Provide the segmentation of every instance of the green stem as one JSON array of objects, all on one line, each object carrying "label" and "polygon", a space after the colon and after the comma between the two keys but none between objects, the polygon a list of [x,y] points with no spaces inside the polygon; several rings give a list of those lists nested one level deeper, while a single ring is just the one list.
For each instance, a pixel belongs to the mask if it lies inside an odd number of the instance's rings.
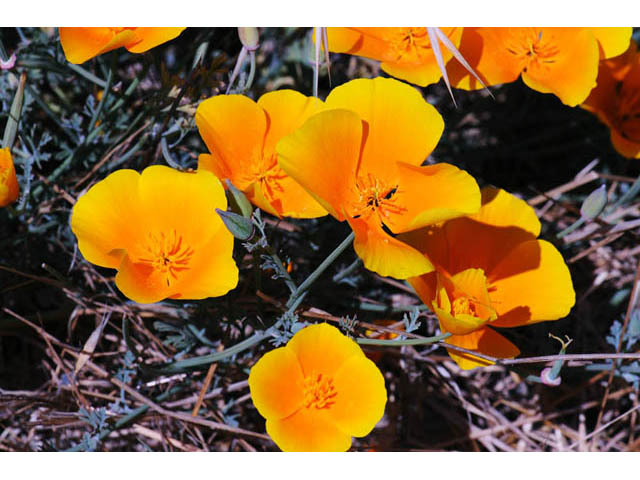
[{"label": "green stem", "polygon": [[338,283],[343,279],[347,277],[353,273],[362,264],[362,260],[358,257],[354,262],[347,267],[336,274],[332,277],[333,282]]},{"label": "green stem", "polygon": [[414,339],[400,340],[385,340],[381,339],[359,338],[356,339],[357,343],[363,345],[392,346],[411,346],[432,344],[437,343],[450,337],[451,333],[449,332],[438,336]]},{"label": "green stem", "polygon": [[79,74],[86,79],[94,83],[103,89],[107,88],[106,87],[107,83],[88,71],[79,66],[74,64],[68,63],[67,66],[72,70]]}]

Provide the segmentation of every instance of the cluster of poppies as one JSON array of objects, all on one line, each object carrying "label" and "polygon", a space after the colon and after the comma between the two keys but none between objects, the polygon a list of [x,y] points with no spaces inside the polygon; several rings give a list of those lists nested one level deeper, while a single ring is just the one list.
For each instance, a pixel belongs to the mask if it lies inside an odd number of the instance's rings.
[{"label": "cluster of poppies", "polygon": [[[533,209],[522,200],[499,188],[480,188],[469,174],[450,164],[429,162],[444,129],[443,119],[418,90],[393,78],[355,79],[333,89],[324,101],[292,90],[270,91],[255,101],[244,95],[219,95],[200,102],[194,120],[210,153],[200,154],[197,172],[181,172],[165,166],[150,166],[142,172],[120,169],[91,187],[74,205],[71,226],[86,261],[118,271],[114,282],[127,298],[145,304],[167,299],[199,299],[224,295],[238,284],[238,269],[232,257],[233,237],[215,210],[228,208],[224,187],[229,181],[257,207],[277,217],[315,218],[327,215],[348,223],[354,233],[354,248],[367,270],[410,282],[423,302],[436,314],[449,344],[500,358],[514,358],[520,351],[492,327],[513,327],[565,317],[576,301],[570,273],[559,251],[548,242],[538,239],[541,225]],[[302,330],[285,346],[265,354],[252,369],[249,380],[254,405],[266,419],[267,432],[283,450],[348,450],[352,436],[366,436],[385,413],[386,393],[383,376],[355,342],[328,325],[313,325]],[[443,30],[486,85],[513,81],[520,75],[531,88],[556,94],[568,106],[584,102],[627,141],[636,132],[638,96],[633,81],[637,65],[635,50],[613,60],[602,60],[622,53],[629,44],[630,29],[511,29],[456,28]],[[380,59],[384,71],[422,86],[441,78],[425,29],[379,28],[365,29],[329,28],[329,49]],[[137,53],[177,36],[182,29],[59,29],[67,59],[77,63],[120,46]],[[447,52],[447,70],[454,85],[467,90],[480,87],[474,78]],[[483,358],[451,350],[450,355],[464,370],[488,364]],[[623,98],[615,108],[628,113],[615,117],[608,94]],[[599,64],[598,89],[593,91]],[[0,151],[0,163],[9,153]]]}]

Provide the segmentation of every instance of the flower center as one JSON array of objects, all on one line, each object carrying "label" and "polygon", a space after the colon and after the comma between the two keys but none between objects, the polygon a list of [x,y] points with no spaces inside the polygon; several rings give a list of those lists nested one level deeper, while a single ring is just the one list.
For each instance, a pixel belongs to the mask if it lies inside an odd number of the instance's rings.
[{"label": "flower center", "polygon": [[617,116],[614,122],[621,135],[628,140],[637,142],[640,141],[640,90],[633,88],[625,88],[624,82],[619,82],[616,87],[617,93],[617,103],[616,108]]},{"label": "flower center", "polygon": [[407,209],[397,204],[398,185],[388,185],[382,182],[370,174],[365,178],[360,178],[356,181],[356,185],[358,193],[358,199],[352,207],[352,215],[354,218],[363,217],[368,217],[373,214],[378,215],[379,219],[382,223],[393,214],[401,214]]},{"label": "flower center", "polygon": [[176,281],[179,273],[189,269],[189,262],[195,251],[190,247],[183,245],[182,237],[174,230],[169,235],[162,232],[158,234],[149,233],[147,236],[147,242],[142,248],[146,252],[145,256],[139,258],[137,262],[145,264],[151,267],[155,270],[165,275],[167,286],[170,286],[172,282]]},{"label": "flower center", "polygon": [[458,297],[453,301],[452,306],[452,312],[455,316],[461,314],[465,314],[469,315],[476,316],[476,307],[472,299],[468,297]]},{"label": "flower center", "polygon": [[250,183],[259,183],[262,191],[266,199],[271,203],[275,202],[284,190],[280,183],[287,175],[279,166],[277,162],[277,154],[274,154],[266,158],[261,158],[253,162],[252,169],[248,174],[246,178]]},{"label": "flower center", "polygon": [[431,49],[431,44],[425,27],[398,28],[397,31],[389,40],[389,44],[392,51],[396,57],[396,61],[419,63],[432,54]]},{"label": "flower center", "polygon": [[315,373],[310,376],[306,377],[304,381],[304,404],[307,409],[312,407],[319,409],[328,408],[335,403],[335,398],[337,394],[333,385],[333,379],[322,374],[315,374]]},{"label": "flower center", "polygon": [[539,68],[548,68],[550,64],[556,62],[555,57],[559,52],[558,47],[553,43],[549,35],[543,35],[543,31],[531,28],[525,35],[511,38],[507,45],[507,50],[518,58],[523,64],[523,71],[525,72],[532,67]]}]

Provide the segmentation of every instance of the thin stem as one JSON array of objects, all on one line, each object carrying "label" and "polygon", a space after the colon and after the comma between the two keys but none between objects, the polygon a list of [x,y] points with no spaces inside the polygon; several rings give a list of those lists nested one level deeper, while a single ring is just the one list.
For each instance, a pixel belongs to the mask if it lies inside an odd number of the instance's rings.
[{"label": "thin stem", "polygon": [[447,333],[437,336],[420,338],[418,339],[396,340],[389,340],[365,338],[357,338],[356,340],[358,344],[365,345],[390,346],[411,346],[432,344],[437,343],[450,337],[451,333],[447,332]]},{"label": "thin stem", "polygon": [[350,275],[362,264],[362,261],[359,257],[347,267],[336,274],[332,277],[333,282],[339,283],[341,280]]},{"label": "thin stem", "polygon": [[107,83],[88,71],[77,65],[67,62],[67,66],[72,70],[79,74],[86,79],[94,83],[105,90]]}]

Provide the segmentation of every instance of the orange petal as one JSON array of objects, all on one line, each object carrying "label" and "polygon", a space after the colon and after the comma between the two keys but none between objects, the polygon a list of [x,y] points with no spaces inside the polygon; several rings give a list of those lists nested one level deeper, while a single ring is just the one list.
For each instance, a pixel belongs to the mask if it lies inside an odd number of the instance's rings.
[{"label": "orange petal", "polygon": [[611,141],[614,147],[619,153],[625,157],[630,158],[640,158],[640,143],[634,142],[624,138],[616,129],[612,128],[611,129],[610,133],[611,137]]},{"label": "orange petal", "polygon": [[263,109],[252,100],[242,95],[219,95],[201,102],[196,111],[196,125],[212,156],[201,158],[202,168],[209,169],[221,179],[229,178],[239,190],[245,190],[255,179],[256,166],[262,162],[262,154],[267,125],[267,118]]},{"label": "orange petal", "polygon": [[324,106],[323,102],[319,99],[314,97],[308,97],[296,91],[285,89],[267,93],[261,96],[257,103],[266,112],[268,124],[264,147],[264,156],[269,157],[276,154],[275,149],[278,142],[284,137],[292,133],[304,124],[310,116],[323,110]]},{"label": "orange petal", "polygon": [[[316,218],[324,216],[328,213],[302,186],[293,179],[282,172],[283,176],[276,184],[271,184],[267,182],[260,185],[256,183],[252,184],[246,192],[250,201],[263,210],[279,217],[306,218]],[[265,188],[271,192],[268,198],[265,194]]]},{"label": "orange petal", "polygon": [[166,281],[166,275],[149,265],[144,263],[137,263],[125,254],[118,268],[118,272],[115,279],[116,286],[126,297],[138,303],[145,304],[154,303],[168,298],[171,294],[171,288]]},{"label": "orange petal", "polygon": [[[446,343],[470,350],[473,350],[483,354],[497,358],[515,358],[520,352],[518,348],[504,337],[489,327],[485,327],[475,331],[466,335],[454,335],[445,340]],[[494,363],[469,354],[448,350],[449,355],[458,365],[462,369],[467,370],[482,366],[487,366]]]},{"label": "orange petal", "polygon": [[315,324],[304,328],[295,334],[286,347],[295,352],[305,376],[320,374],[332,376],[340,369],[347,360],[353,356],[364,356],[360,347],[351,339],[340,333],[338,329],[327,324]]},{"label": "orange petal", "polygon": [[296,355],[290,348],[282,347],[266,353],[251,369],[248,380],[253,403],[260,414],[265,418],[275,420],[290,416],[303,406],[304,396],[304,379],[301,368]]},{"label": "orange petal", "polygon": [[414,277],[433,270],[433,265],[424,255],[409,245],[398,240],[385,232],[375,220],[359,218],[347,218],[355,234],[354,249],[363,261],[365,267],[383,276],[389,276],[399,279]]},{"label": "orange petal", "polygon": [[19,195],[19,188],[14,163],[9,148],[2,148],[0,151],[0,207],[4,207],[11,204],[16,201]]},{"label": "orange petal", "polygon": [[122,259],[123,251],[137,244],[144,218],[139,209],[138,183],[140,176],[136,171],[124,169],[114,172],[104,179],[91,187],[85,194],[80,197],[74,206],[71,221],[71,227],[78,240],[78,247],[83,256],[90,262],[97,265],[110,268],[119,268]]},{"label": "orange petal", "polygon": [[340,368],[333,378],[333,384],[337,393],[334,403],[328,410],[336,425],[344,432],[352,436],[361,437],[368,435],[383,415],[387,399],[387,395],[384,378],[375,364],[364,356],[352,356]]},{"label": "orange petal", "polygon": [[480,193],[476,181],[466,172],[446,163],[442,163],[421,167],[414,166],[403,162],[398,162],[397,180],[398,179],[397,203],[403,210],[401,214],[391,215],[385,220],[385,224],[395,233],[400,233],[453,218],[474,213],[480,209]]},{"label": "orange petal", "polygon": [[425,101],[418,90],[397,80],[378,77],[374,79],[356,79],[333,89],[326,100],[326,108],[342,108],[350,110],[358,114],[368,127],[364,129],[365,142],[361,160],[358,169],[359,176],[366,178],[369,173],[381,180],[394,183],[396,172],[396,162],[400,161],[417,166],[421,165],[438,143],[444,128],[444,122],[436,109]]},{"label": "orange petal", "polygon": [[557,51],[547,60],[543,59],[537,62],[532,62],[522,75],[523,81],[532,89],[546,93],[554,93],[564,103],[569,106],[575,106],[584,101],[596,84],[599,58],[598,44],[590,29],[570,28],[545,28],[540,30],[543,39],[547,39],[546,44]]},{"label": "orange petal", "polygon": [[499,227],[518,227],[528,232],[537,237],[540,233],[541,225],[534,209],[523,200],[503,190],[492,187],[486,187],[481,190],[482,202],[482,206],[478,212],[468,217],[482,223]]},{"label": "orange petal", "polygon": [[301,408],[295,413],[286,418],[277,420],[268,418],[266,422],[266,431],[280,449],[286,452],[345,452],[351,447],[352,438],[337,427],[330,416],[328,409]]},{"label": "orange petal", "polygon": [[[459,50],[464,58],[483,81],[486,86],[495,85],[515,81],[521,73],[523,66],[521,61],[509,52],[510,45],[515,41],[519,41],[524,29],[514,28],[487,28],[465,27],[462,33]],[[458,88],[469,90],[482,88],[482,85],[453,57],[448,63],[446,67],[452,85]]]},{"label": "orange petal", "polygon": [[512,250],[488,275],[488,280],[491,286],[490,291],[491,302],[498,312],[499,318],[491,324],[502,327],[513,327],[542,321],[559,319],[567,315],[575,302],[575,294],[572,284],[570,273],[561,255],[553,245],[543,240],[530,240],[522,243]]},{"label": "orange petal", "polygon": [[[405,80],[413,84],[424,87],[438,82],[442,76],[441,71],[434,57],[427,62],[417,65],[398,63],[385,62],[381,64],[381,69],[385,72],[394,77]],[[446,51],[446,47],[442,49],[443,57]]]},{"label": "orange petal", "polygon": [[329,49],[331,52],[346,53],[380,60],[393,59],[392,54],[388,40],[388,37],[391,30],[398,30],[390,28],[363,28],[327,27]]},{"label": "orange petal", "polygon": [[632,27],[591,27],[590,29],[598,41],[600,48],[600,58],[603,59],[614,57],[624,53],[627,49],[631,40],[632,31]]},{"label": "orange petal", "polygon": [[437,279],[438,275],[436,271],[432,271],[423,275],[408,278],[407,281],[415,291],[424,304],[431,309],[433,309],[433,303],[436,298],[437,286]]},{"label": "orange petal", "polygon": [[355,113],[345,110],[333,110],[319,113],[313,116],[300,128],[280,141],[277,146],[279,164],[283,170],[303,187],[330,213],[339,220],[344,221],[343,206],[352,203],[357,197],[355,186],[356,168],[360,154],[362,139],[362,121]]},{"label": "orange petal", "polygon": [[137,39],[135,43],[125,45],[128,51],[135,53],[141,53],[173,39],[179,36],[186,27],[136,27],[135,31]]},{"label": "orange petal", "polygon": [[137,37],[133,30],[126,30],[116,33],[112,28],[106,27],[60,27],[59,30],[61,43],[66,57],[69,62],[76,64],[80,64],[98,55],[123,46],[136,41]]}]

